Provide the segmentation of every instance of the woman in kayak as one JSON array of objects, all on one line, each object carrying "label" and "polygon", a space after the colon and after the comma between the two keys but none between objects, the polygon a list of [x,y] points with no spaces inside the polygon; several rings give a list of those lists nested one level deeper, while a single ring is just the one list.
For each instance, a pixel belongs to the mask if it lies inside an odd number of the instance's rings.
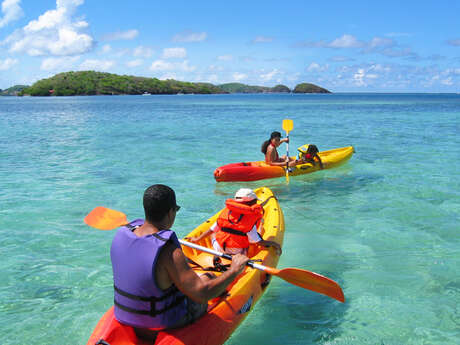
[{"label": "woman in kayak", "polygon": [[229,254],[242,254],[247,255],[250,243],[254,243],[261,246],[275,248],[277,255],[281,255],[282,251],[280,245],[273,241],[263,240],[258,231],[261,231],[263,226],[263,207],[257,203],[258,198],[252,189],[242,188],[236,192],[234,199],[227,199],[225,203],[226,207],[220,214],[216,222],[208,230],[197,237],[187,238],[190,242],[198,242],[203,238],[213,233],[212,243],[215,250]]},{"label": "woman in kayak", "polygon": [[288,143],[290,139],[286,138],[281,139],[281,132],[275,131],[271,133],[269,141],[268,139],[262,144],[261,151],[265,156],[265,162],[272,166],[281,166],[285,167],[289,161],[289,167],[296,166],[299,162],[290,157],[284,155],[280,157],[277,151],[277,147],[284,142]]}]

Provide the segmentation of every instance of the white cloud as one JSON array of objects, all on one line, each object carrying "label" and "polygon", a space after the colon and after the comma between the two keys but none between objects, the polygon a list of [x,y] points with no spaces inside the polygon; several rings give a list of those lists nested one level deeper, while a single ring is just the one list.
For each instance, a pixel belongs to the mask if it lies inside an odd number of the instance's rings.
[{"label": "white cloud", "polygon": [[354,35],[345,34],[329,42],[322,41],[312,42],[302,42],[297,44],[297,46],[304,47],[324,48],[343,49],[361,49],[361,53],[374,53],[383,55],[389,57],[407,57],[416,59],[420,58],[409,48],[398,45],[393,39],[389,38],[375,37],[368,41],[364,41],[358,40]]},{"label": "white cloud", "polygon": [[1,5],[2,9],[3,16],[0,20],[0,28],[4,27],[5,26],[9,23],[14,21],[22,17],[23,16],[23,12],[20,6],[20,4],[21,0],[4,0]]},{"label": "white cloud", "polygon": [[47,11],[36,19],[31,21],[23,28],[14,32],[13,34],[6,38],[5,43],[10,45],[9,52],[20,53],[25,53],[32,56],[49,55],[74,55],[84,53],[92,49],[94,45],[94,39],[83,31],[89,25],[84,21],[73,21],[73,16],[78,6],[82,4],[84,0],[56,0],[56,9]]},{"label": "white cloud", "polygon": [[113,54],[114,56],[119,58],[130,54],[130,50],[126,48],[125,49],[121,49],[117,51]]},{"label": "white cloud", "polygon": [[131,40],[137,37],[139,33],[137,29],[131,29],[131,30],[115,32],[103,36],[103,40],[109,41],[122,40]]},{"label": "white cloud", "polygon": [[52,71],[60,71],[69,70],[73,69],[75,64],[80,58],[81,57],[78,56],[74,57],[69,57],[51,58],[47,58],[42,61],[40,68],[41,70]]},{"label": "white cloud", "polygon": [[366,86],[366,83],[364,82],[365,72],[364,74],[364,69],[358,69],[358,71],[353,75],[353,79],[355,83],[356,86]]},{"label": "white cloud", "polygon": [[179,63],[175,63],[162,60],[155,60],[151,65],[149,69],[152,71],[156,72],[163,71],[181,71],[190,72],[195,70],[197,68],[194,66],[190,66],[187,59],[184,61]]},{"label": "white cloud", "polygon": [[207,81],[211,83],[216,83],[220,80],[219,79],[218,75],[214,74],[212,74],[208,76],[207,79],[208,79]]},{"label": "white cloud", "polygon": [[351,35],[345,34],[341,37],[336,39],[331,42],[330,42],[328,46],[332,48],[358,48],[364,46],[363,42],[360,41],[356,39],[357,38]]},{"label": "white cloud", "polygon": [[164,71],[173,70],[174,68],[174,67],[173,63],[164,61],[162,60],[156,60],[151,64],[150,69],[152,71]]},{"label": "white cloud", "polygon": [[141,59],[137,59],[129,61],[126,64],[126,66],[131,68],[136,67],[137,67],[143,64],[143,60]]},{"label": "white cloud", "polygon": [[186,60],[178,64],[177,65],[180,70],[188,72],[191,72],[197,69],[196,68],[195,66],[190,66],[188,60]]},{"label": "white cloud", "polygon": [[215,65],[211,65],[207,68],[211,71],[222,71],[225,69],[221,66]]},{"label": "white cloud", "polygon": [[0,60],[0,70],[7,70],[11,68],[13,66],[19,62],[17,61],[19,60],[15,59],[8,58],[4,60]]},{"label": "white cloud", "polygon": [[164,73],[161,77],[157,78],[161,80],[173,79],[178,80],[177,74],[173,73],[167,73],[165,75]]},{"label": "white cloud", "polygon": [[80,64],[79,69],[82,70],[91,70],[102,71],[106,71],[113,67],[115,64],[113,61],[105,60],[87,59]]},{"label": "white cloud", "polygon": [[187,55],[186,49],[184,48],[176,47],[174,48],[167,48],[163,49],[163,53],[162,58],[166,59],[173,58],[185,58]]},{"label": "white cloud", "polygon": [[394,45],[394,41],[393,40],[388,38],[374,37],[367,43],[367,47],[370,49],[372,49],[382,47],[390,46]]},{"label": "white cloud", "polygon": [[221,61],[229,61],[233,60],[233,56],[231,55],[220,55],[222,56],[218,56],[217,59]]},{"label": "white cloud", "polygon": [[307,67],[307,71],[310,72],[322,72],[327,71],[329,67],[328,65],[324,65],[322,66],[315,62],[313,62]]},{"label": "white cloud", "polygon": [[151,57],[154,53],[154,50],[148,47],[143,46],[139,46],[135,48],[133,52],[133,56],[138,57],[142,57],[147,58]]},{"label": "white cloud", "polygon": [[240,81],[248,78],[248,76],[247,75],[243,73],[235,72],[232,76],[235,81]]},{"label": "white cloud", "polygon": [[374,64],[369,67],[370,72],[371,71],[387,73],[391,72],[391,68],[389,66],[385,66],[381,64]]},{"label": "white cloud", "polygon": [[278,75],[280,74],[280,71],[278,69],[274,69],[270,72],[266,73],[260,75],[260,79],[262,79],[264,81],[269,81],[273,79]]},{"label": "white cloud", "polygon": [[112,51],[112,49],[110,45],[109,44],[105,44],[102,48],[102,50],[101,48],[102,53],[108,53]]},{"label": "white cloud", "polygon": [[342,56],[335,56],[333,57],[332,57],[328,60],[335,62],[344,62],[353,61],[353,59],[348,57]]},{"label": "white cloud", "polygon": [[199,42],[204,41],[207,37],[207,33],[205,32],[196,33],[192,32],[182,32],[184,33],[179,33],[174,36],[172,40],[174,42]]},{"label": "white cloud", "polygon": [[355,72],[353,76],[354,84],[357,86],[368,86],[370,80],[378,79],[379,75],[373,73],[369,73],[363,68],[359,68],[356,73]]},{"label": "white cloud", "polygon": [[257,36],[256,38],[252,40],[252,43],[265,43],[272,42],[274,40],[273,37],[261,36]]}]

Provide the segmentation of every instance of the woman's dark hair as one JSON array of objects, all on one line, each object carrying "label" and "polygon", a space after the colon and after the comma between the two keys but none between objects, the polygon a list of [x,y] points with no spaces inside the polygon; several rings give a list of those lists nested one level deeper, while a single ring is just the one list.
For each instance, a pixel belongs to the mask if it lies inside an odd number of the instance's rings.
[{"label": "woman's dark hair", "polygon": [[153,223],[161,221],[171,209],[177,206],[176,201],[175,192],[169,187],[165,185],[160,184],[156,184],[149,187],[145,190],[143,198],[143,202],[145,217],[148,222]]},{"label": "woman's dark hair", "polygon": [[277,138],[281,138],[281,133],[277,131],[275,131],[271,133],[270,138],[269,140],[264,141],[261,147],[261,152],[266,155],[267,149],[272,139]]}]

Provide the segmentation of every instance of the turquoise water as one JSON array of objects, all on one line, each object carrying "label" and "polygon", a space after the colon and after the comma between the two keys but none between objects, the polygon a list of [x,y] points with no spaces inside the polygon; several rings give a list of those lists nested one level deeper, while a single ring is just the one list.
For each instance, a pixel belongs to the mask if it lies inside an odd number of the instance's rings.
[{"label": "turquoise water", "polygon": [[[51,98],[0,98],[0,332],[3,344],[85,344],[96,323],[112,302],[112,281],[109,248],[114,232],[94,230],[83,223],[84,216],[93,208],[100,205],[124,211],[131,218],[142,217],[142,192],[150,184],[163,183],[175,188],[181,209],[173,229],[182,237],[222,207],[224,200],[242,185],[253,188],[264,185],[273,189],[280,200],[286,223],[285,244],[279,267],[297,267],[317,272],[336,280],[343,288],[347,301],[343,304],[274,278],[267,292],[226,344],[261,344],[456,344],[460,336],[460,184],[459,180],[460,136],[460,95],[374,94],[334,94],[330,95],[234,95],[134,96]],[[272,130],[280,130],[283,118],[294,119],[290,151],[306,143],[315,143],[322,150],[354,145],[356,153],[347,164],[339,168],[293,178],[288,186],[284,178],[246,183],[215,183],[212,173],[215,168],[226,163],[261,159],[260,146]]]}]

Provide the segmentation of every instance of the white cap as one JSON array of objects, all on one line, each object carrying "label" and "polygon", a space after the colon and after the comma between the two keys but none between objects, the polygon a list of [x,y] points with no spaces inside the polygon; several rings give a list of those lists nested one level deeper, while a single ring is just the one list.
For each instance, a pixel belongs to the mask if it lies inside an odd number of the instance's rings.
[{"label": "white cap", "polygon": [[240,188],[235,194],[235,195],[234,199],[239,202],[248,202],[253,200],[258,199],[256,193],[255,195],[254,191],[248,188]]}]

